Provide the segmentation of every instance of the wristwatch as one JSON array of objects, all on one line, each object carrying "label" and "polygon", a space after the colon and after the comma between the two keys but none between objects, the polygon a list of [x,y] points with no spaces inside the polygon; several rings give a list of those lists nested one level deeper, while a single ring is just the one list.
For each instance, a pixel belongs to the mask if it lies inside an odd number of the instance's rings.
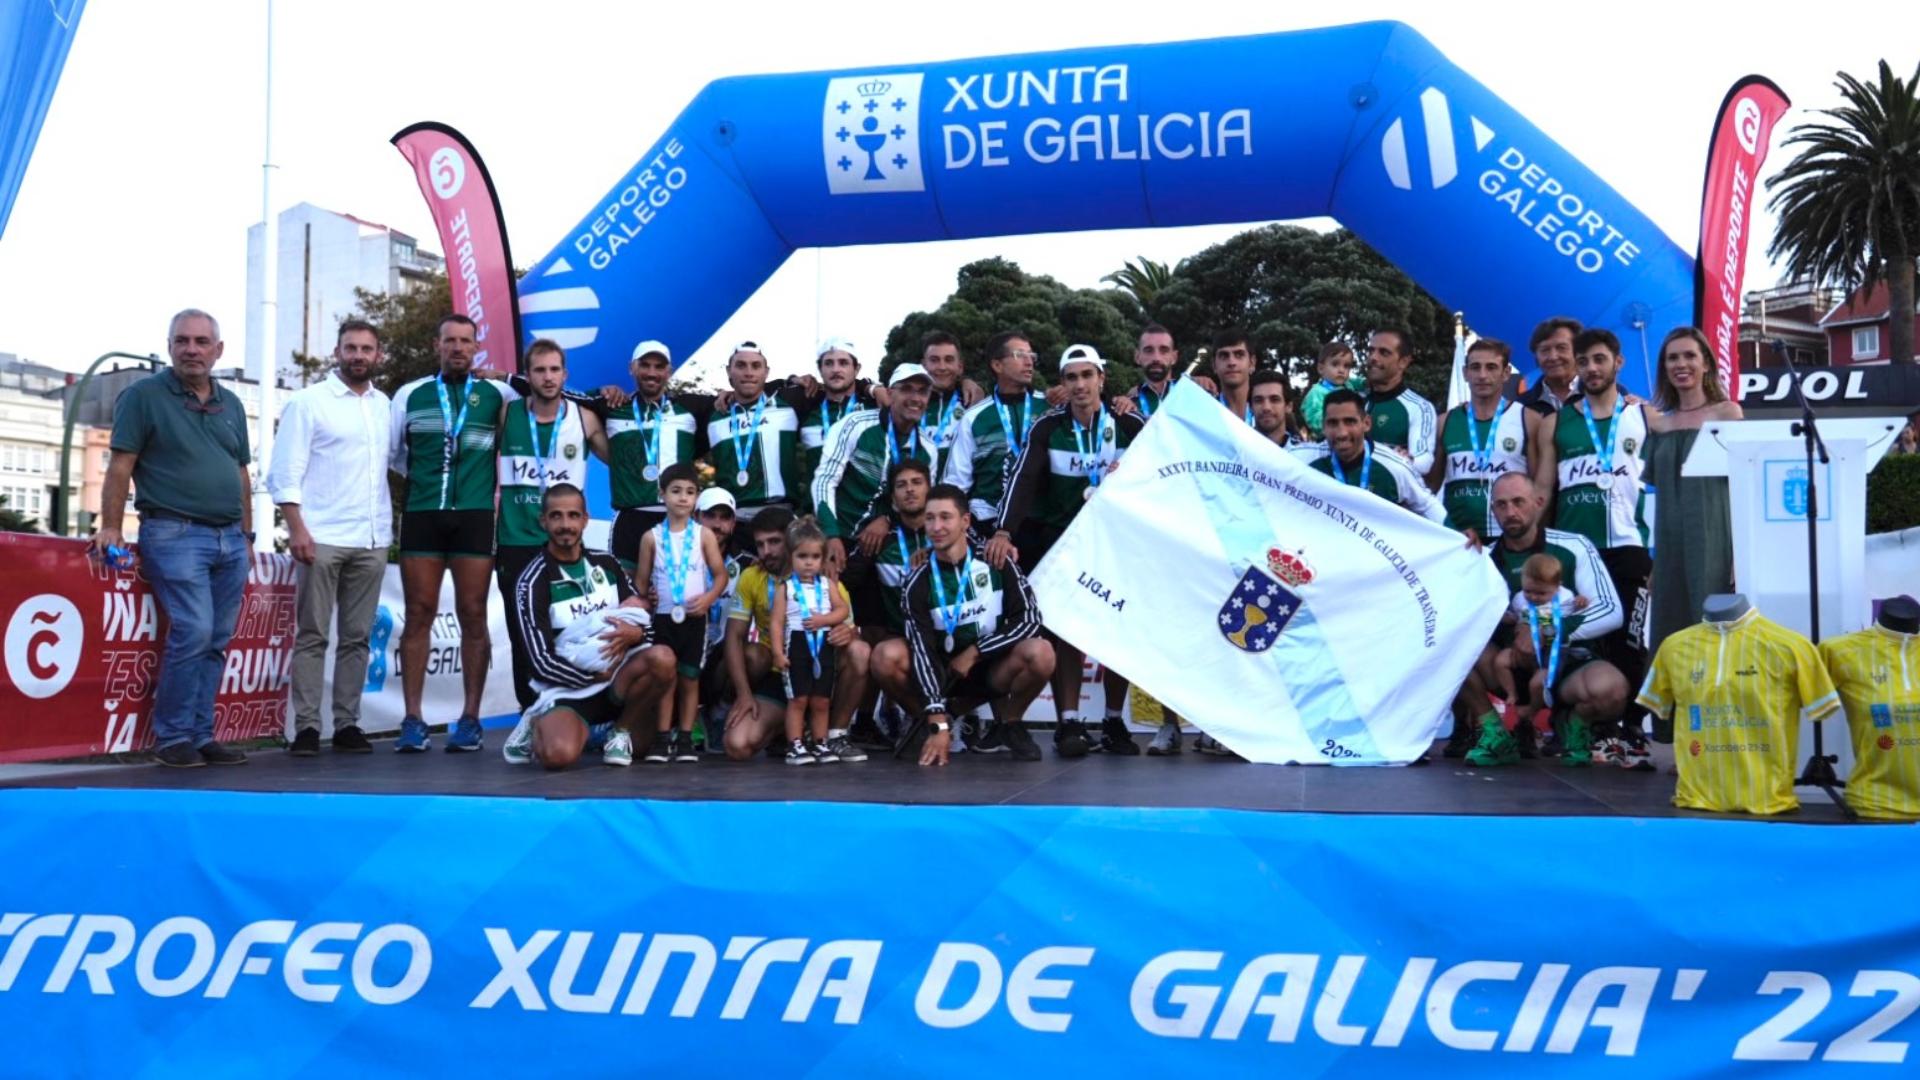
[{"label": "wristwatch", "polygon": [[929,725],[933,733],[938,734],[949,734],[951,727],[950,721],[945,720],[930,721]]}]

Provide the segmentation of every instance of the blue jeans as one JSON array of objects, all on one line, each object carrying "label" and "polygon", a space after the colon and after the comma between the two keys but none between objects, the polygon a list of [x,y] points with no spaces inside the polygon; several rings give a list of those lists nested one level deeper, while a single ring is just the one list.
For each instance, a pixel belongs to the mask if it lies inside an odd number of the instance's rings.
[{"label": "blue jeans", "polygon": [[250,565],[250,548],[237,523],[219,528],[156,517],[141,523],[138,546],[143,573],[169,623],[154,699],[152,725],[157,748],[186,742],[198,749],[214,740],[214,702],[223,672],[226,648],[235,630]]}]

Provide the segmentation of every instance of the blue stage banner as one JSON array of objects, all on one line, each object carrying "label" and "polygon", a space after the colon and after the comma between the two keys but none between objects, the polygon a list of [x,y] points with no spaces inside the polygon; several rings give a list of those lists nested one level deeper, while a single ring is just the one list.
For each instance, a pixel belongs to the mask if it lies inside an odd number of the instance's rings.
[{"label": "blue stage banner", "polygon": [[1910,827],[1838,828],[1720,821],[1284,815],[1232,811],[519,800],[480,798],[13,790],[0,793],[0,1014],[8,1075],[820,1075],[824,1076],[1453,1074],[1532,1065],[1560,1075],[1664,1076],[1770,1072],[1911,1075],[1920,993],[1920,834]]}]

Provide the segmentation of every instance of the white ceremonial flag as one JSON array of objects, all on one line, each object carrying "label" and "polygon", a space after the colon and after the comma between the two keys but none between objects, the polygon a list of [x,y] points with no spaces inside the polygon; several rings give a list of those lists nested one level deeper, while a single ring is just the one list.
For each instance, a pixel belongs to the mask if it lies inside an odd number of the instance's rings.
[{"label": "white ceremonial flag", "polygon": [[1032,576],[1045,626],[1135,683],[1249,760],[1267,763],[1406,764],[1427,751],[1453,697],[1493,631],[1509,596],[1489,557],[1466,547],[1463,537],[1356,487],[1343,486],[1272,443],[1183,379]]}]

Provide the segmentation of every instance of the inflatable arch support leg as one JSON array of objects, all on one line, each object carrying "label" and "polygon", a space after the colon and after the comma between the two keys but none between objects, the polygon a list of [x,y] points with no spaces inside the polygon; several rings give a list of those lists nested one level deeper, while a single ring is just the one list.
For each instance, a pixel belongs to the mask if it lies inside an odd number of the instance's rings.
[{"label": "inflatable arch support leg", "polygon": [[582,385],[623,380],[632,345],[656,337],[687,357],[798,248],[1101,229],[1251,222],[1329,215],[1344,223],[1479,329],[1521,346],[1537,319],[1563,313],[1619,333],[1629,357],[1624,381],[1645,392],[1637,341],[1690,318],[1693,262],[1660,229],[1586,167],[1404,24],[1385,22],[1199,42],[1114,47],[834,72],[726,78],[707,85],[662,137],[520,284],[526,334],[560,340]]}]

